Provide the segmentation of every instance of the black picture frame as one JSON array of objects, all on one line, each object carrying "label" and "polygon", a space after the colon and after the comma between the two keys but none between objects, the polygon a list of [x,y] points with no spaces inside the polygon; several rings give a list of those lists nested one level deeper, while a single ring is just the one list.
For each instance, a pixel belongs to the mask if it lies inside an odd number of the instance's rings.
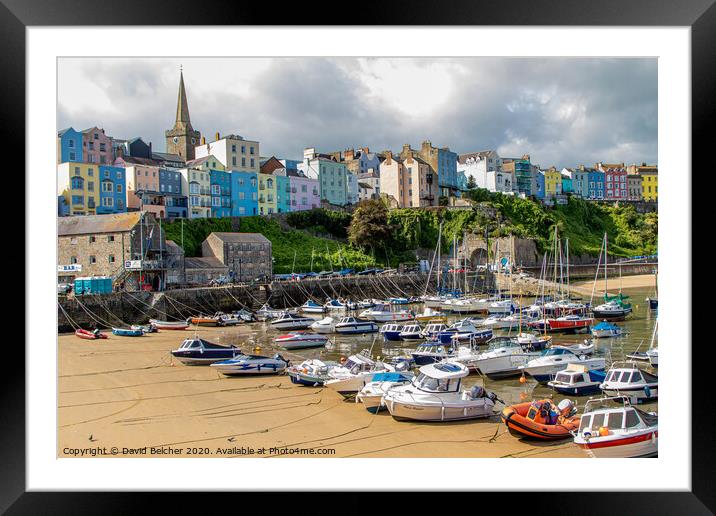
[{"label": "black picture frame", "polygon": [[[26,26],[81,25],[333,25],[347,23],[355,25],[414,25],[657,26],[691,26],[692,60],[692,168],[710,173],[709,153],[713,147],[710,126],[714,120],[716,101],[716,0],[671,1],[667,0],[504,0],[500,2],[452,0],[438,4],[422,0],[386,2],[376,5],[361,5],[344,16],[336,12],[337,3],[249,3],[232,2],[230,10],[220,9],[229,3],[210,0],[198,4],[177,0],[103,2],[94,0],[0,0],[0,59],[3,75],[0,98],[5,142],[16,142],[25,135],[25,30]],[[9,514],[42,514],[125,513],[147,507],[154,495],[129,496],[125,493],[25,493],[25,365],[24,358],[3,369],[1,394],[3,413],[0,436],[1,463],[0,510]],[[716,491],[711,483],[714,466],[714,442],[708,424],[692,424],[692,491],[661,493],[609,493],[609,504],[604,503],[604,493],[562,493],[555,508],[548,493],[509,496],[518,506],[549,507],[552,514],[603,514],[615,511],[620,514],[712,514],[716,508]],[[692,409],[709,408],[709,360],[692,360]],[[162,498],[162,512],[166,513],[185,503],[187,497],[172,494]],[[630,472],[622,472],[627,482],[630,474],[649,475],[649,470],[636,468]],[[13,145],[15,159],[24,159],[24,146]],[[482,500],[473,509],[484,510],[486,501]],[[39,171],[26,171],[26,182]],[[688,336],[678,346],[689,345]],[[42,343],[25,342],[28,347]]]}]

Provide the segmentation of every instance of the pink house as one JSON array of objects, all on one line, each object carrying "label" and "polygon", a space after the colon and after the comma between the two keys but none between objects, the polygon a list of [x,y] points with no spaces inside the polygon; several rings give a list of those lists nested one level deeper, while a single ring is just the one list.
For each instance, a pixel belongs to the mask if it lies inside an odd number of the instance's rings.
[{"label": "pink house", "polygon": [[604,173],[604,200],[628,200],[627,172],[623,163],[619,164],[611,164],[599,162],[595,165],[598,170]]},{"label": "pink house", "polygon": [[128,211],[141,210],[152,212],[156,216],[163,219],[166,215],[166,207],[165,196],[160,193],[160,175],[158,163],[150,159],[134,157],[124,157],[120,156],[115,161],[113,165],[126,168],[126,187],[127,197],[126,204]]},{"label": "pink house", "polygon": [[298,173],[287,171],[290,188],[290,211],[300,211],[313,209],[321,206],[319,182],[317,179],[312,179]]},{"label": "pink house", "polygon": [[82,154],[84,162],[89,163],[105,164],[110,165],[114,158],[113,153],[112,138],[106,135],[103,129],[93,127],[82,131]]}]

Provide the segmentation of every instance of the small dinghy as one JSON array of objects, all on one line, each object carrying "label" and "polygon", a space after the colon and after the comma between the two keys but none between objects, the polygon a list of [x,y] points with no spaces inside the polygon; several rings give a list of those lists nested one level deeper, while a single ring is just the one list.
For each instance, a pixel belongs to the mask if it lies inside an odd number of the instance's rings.
[{"label": "small dinghy", "polygon": [[604,338],[622,336],[622,330],[617,324],[611,323],[607,321],[603,321],[592,327],[591,333],[594,338]]},{"label": "small dinghy", "polygon": [[605,380],[600,385],[601,390],[608,396],[628,396],[631,403],[639,403],[654,400],[658,398],[658,377],[639,368],[635,362],[631,361],[626,361],[622,362],[615,362],[607,372]]},{"label": "small dinghy", "polygon": [[298,309],[303,313],[317,313],[321,314],[326,312],[326,308],[323,306],[309,299]]},{"label": "small dinghy", "polygon": [[654,457],[658,456],[658,415],[654,413],[649,413],[632,406],[627,397],[623,396],[590,400],[586,403],[578,431],[574,434],[574,443],[587,451],[596,458],[617,458]]},{"label": "small dinghy", "polygon": [[178,349],[171,351],[172,356],[176,358],[181,362],[187,365],[205,365],[235,357],[241,353],[239,349],[233,346],[226,346],[217,344],[195,337],[185,339]]},{"label": "small dinghy", "polygon": [[333,317],[328,316],[322,319],[311,324],[310,328],[317,333],[322,334],[327,334],[335,332],[335,321]]},{"label": "small dinghy", "polygon": [[186,321],[165,321],[154,319],[150,319],[150,324],[152,324],[159,330],[184,330],[189,327],[189,323]]},{"label": "small dinghy", "polygon": [[75,335],[80,338],[88,340],[107,339],[107,335],[103,333],[102,334],[98,328],[93,331],[85,330],[80,328],[75,331]]},{"label": "small dinghy", "polygon": [[316,359],[310,359],[303,362],[299,365],[290,366],[287,370],[289,376],[292,383],[307,386],[317,387],[323,385],[329,378],[328,374],[334,367],[340,367],[340,363],[333,361],[323,361]]},{"label": "small dinghy", "polygon": [[268,357],[256,355],[244,355],[242,354],[227,360],[212,363],[211,366],[217,369],[223,374],[227,376],[252,375],[257,375],[276,374],[284,372],[290,363],[279,354],[277,354],[272,357]]},{"label": "small dinghy", "polygon": [[135,330],[140,330],[144,333],[155,333],[158,331],[157,327],[150,322],[148,325],[132,325],[131,324],[130,329]]},{"label": "small dinghy", "polygon": [[600,392],[600,385],[604,380],[606,375],[605,371],[590,370],[576,363],[572,363],[563,371],[556,374],[555,378],[546,384],[551,388],[561,394],[584,396]]},{"label": "small dinghy", "polygon": [[112,333],[117,336],[134,337],[144,336],[144,331],[140,329],[124,328],[112,328]]},{"label": "small dinghy", "polygon": [[488,417],[492,415],[495,401],[499,401],[496,395],[477,385],[468,390],[460,391],[461,380],[470,373],[468,368],[462,364],[446,361],[420,367],[419,374],[408,384],[391,387],[384,395],[384,402],[391,415],[398,420],[436,421],[440,422],[462,420]]},{"label": "small dinghy", "polygon": [[335,332],[339,334],[362,334],[378,332],[378,326],[375,322],[361,320],[354,317],[342,317],[339,322],[335,324]]},{"label": "small dinghy", "polygon": [[550,441],[571,438],[573,432],[579,427],[580,417],[576,415],[576,408],[571,400],[565,399],[555,406],[552,400],[543,399],[537,401],[522,403],[506,407],[502,412],[502,419],[511,434],[516,437],[525,439]]},{"label": "small dinghy", "polygon": [[389,323],[382,326],[379,331],[383,337],[384,341],[401,341],[400,334],[402,330],[402,325],[398,324]]},{"label": "small dinghy", "polygon": [[219,320],[218,316],[195,316],[197,317],[192,317],[187,320],[193,325],[200,326],[214,327],[218,325],[218,320]]},{"label": "small dinghy", "polygon": [[391,388],[400,385],[404,385],[410,382],[414,376],[412,372],[399,372],[382,372],[373,374],[371,379],[356,395],[356,402],[363,403],[367,411],[374,414],[386,409],[383,399],[384,394]]},{"label": "small dinghy", "polygon": [[310,333],[301,333],[295,332],[278,336],[274,339],[274,343],[286,350],[290,350],[312,348],[321,347],[325,346],[329,339],[325,335]]}]

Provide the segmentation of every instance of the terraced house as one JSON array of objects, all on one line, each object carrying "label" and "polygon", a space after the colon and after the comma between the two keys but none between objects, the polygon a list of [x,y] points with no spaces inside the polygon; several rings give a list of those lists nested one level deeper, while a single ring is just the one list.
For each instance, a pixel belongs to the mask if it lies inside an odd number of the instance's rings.
[{"label": "terraced house", "polygon": [[277,180],[272,174],[258,174],[258,201],[259,215],[265,215],[275,213],[277,212]]},{"label": "terraced house", "polygon": [[[344,206],[349,203],[348,196],[348,172],[345,163],[338,162],[333,156],[316,152],[315,148],[308,148],[304,150],[304,161],[299,165],[299,169],[307,177],[318,180],[320,196],[322,202],[326,202],[333,205]],[[357,178],[355,194],[357,194]]]},{"label": "terraced house", "polygon": [[630,174],[635,174],[641,177],[642,195],[643,200],[650,202],[658,202],[658,168],[656,165],[650,166],[643,162],[641,165],[631,165],[627,167],[627,172]]},{"label": "terraced house", "polygon": [[82,161],[87,163],[106,164],[112,164],[114,159],[114,154],[111,137],[105,134],[105,130],[97,127],[92,127],[82,131]]},{"label": "terraced house", "polygon": [[212,155],[188,161],[185,168],[179,169],[182,179],[182,191],[187,192],[189,218],[206,218],[211,217],[212,198],[211,191],[211,171],[215,170],[224,171],[224,166]]},{"label": "terraced house", "polygon": [[258,174],[249,172],[231,171],[231,197],[232,203],[231,212],[232,216],[250,216],[258,214]]},{"label": "terraced house", "polygon": [[242,136],[231,134],[222,137],[218,131],[215,135],[215,141],[206,144],[204,137],[202,140],[202,144],[195,147],[195,154],[197,159],[211,155],[223,165],[223,170],[230,171],[239,171],[259,174],[260,170],[260,163],[259,142],[255,141],[247,140]]},{"label": "terraced house", "polygon": [[70,162],[78,162],[82,161],[83,154],[82,145],[83,137],[82,133],[75,130],[71,127],[58,131],[57,144],[57,163]]},{"label": "terraced house", "polygon": [[604,199],[616,201],[621,200],[627,200],[628,196],[627,191],[627,172],[623,163],[617,164],[613,164],[598,162],[595,167],[604,174]]},{"label": "terraced house", "polygon": [[166,207],[165,199],[160,190],[160,169],[158,163],[150,159],[127,156],[120,156],[115,161],[115,166],[122,166],[126,171],[127,193],[126,197],[127,207],[130,211],[137,210],[145,210],[151,212],[157,217],[162,218],[166,216]]},{"label": "terraced house", "polygon": [[58,196],[62,197],[65,208],[64,215],[94,215],[100,213],[118,213],[127,211],[124,201],[125,179],[125,174],[121,171],[114,167],[105,167],[101,171],[99,165],[88,163],[66,162],[57,165],[58,181]]}]

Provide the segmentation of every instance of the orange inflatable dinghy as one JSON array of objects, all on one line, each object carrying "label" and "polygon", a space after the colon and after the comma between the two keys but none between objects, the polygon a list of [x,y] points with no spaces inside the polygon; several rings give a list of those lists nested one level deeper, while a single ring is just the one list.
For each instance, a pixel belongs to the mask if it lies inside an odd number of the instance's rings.
[{"label": "orange inflatable dinghy", "polygon": [[509,432],[516,437],[535,440],[558,440],[572,437],[571,431],[578,429],[581,417],[575,415],[576,411],[572,402],[565,399],[557,406],[552,401],[547,399],[507,406],[502,413],[502,419],[508,428]]}]

